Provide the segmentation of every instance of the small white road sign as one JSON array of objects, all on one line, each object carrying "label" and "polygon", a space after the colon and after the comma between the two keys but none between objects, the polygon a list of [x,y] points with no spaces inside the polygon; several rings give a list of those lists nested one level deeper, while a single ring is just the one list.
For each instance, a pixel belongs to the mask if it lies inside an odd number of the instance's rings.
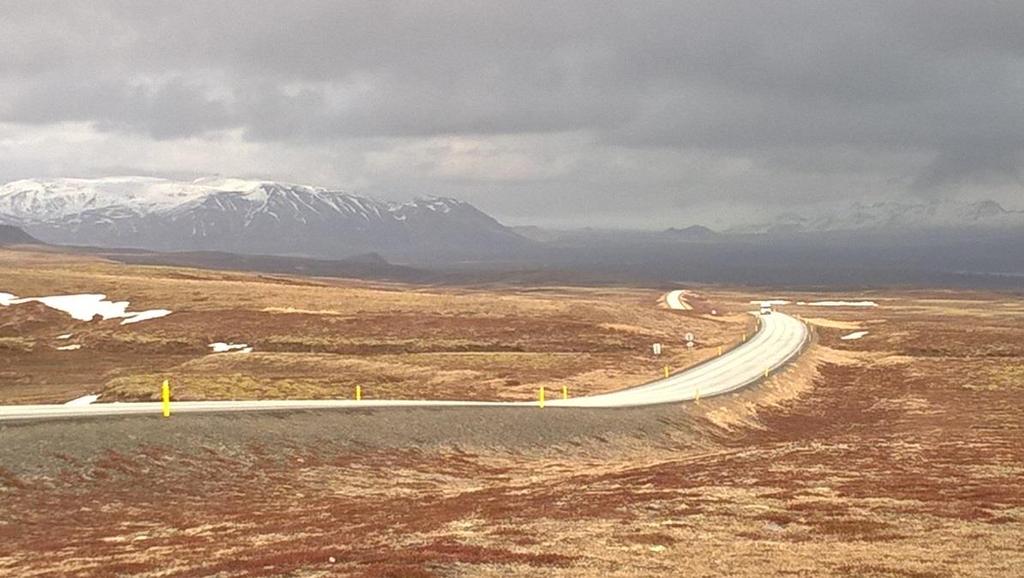
[{"label": "small white road sign", "polygon": [[692,332],[688,332],[687,334],[686,332],[684,339],[688,342],[692,342],[695,340],[695,336]]},{"label": "small white road sign", "polygon": [[652,349],[655,356],[661,355],[662,351],[662,345],[659,343],[654,343]]}]

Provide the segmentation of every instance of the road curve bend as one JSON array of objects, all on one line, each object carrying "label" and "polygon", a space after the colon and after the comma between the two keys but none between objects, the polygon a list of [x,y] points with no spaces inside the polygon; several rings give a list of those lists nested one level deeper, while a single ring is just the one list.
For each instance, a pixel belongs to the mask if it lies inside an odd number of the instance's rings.
[{"label": "road curve bend", "polygon": [[692,310],[693,308],[690,304],[683,299],[684,290],[673,290],[665,295],[665,300],[668,307],[674,310]]},{"label": "road curve bend", "polygon": [[[546,406],[569,408],[602,408],[631,407],[681,402],[730,392],[759,381],[766,373],[778,369],[800,354],[810,335],[804,323],[786,314],[776,312],[760,317],[759,329],[750,340],[718,357],[664,379],[610,393],[567,399],[553,399],[546,402]],[[505,402],[437,400],[256,400],[252,401],[214,401],[172,402],[172,413],[256,411],[399,407],[515,407],[536,406],[538,402]],[[161,402],[114,402],[78,406],[58,405],[16,405],[0,406],[0,421],[148,414],[158,416],[161,412]]]},{"label": "road curve bend", "polygon": [[768,315],[759,316],[760,324],[758,332],[750,339],[725,354],[689,369],[654,382],[610,393],[565,400],[557,400],[549,403],[554,406],[587,407],[626,407],[680,402],[727,393],[759,381],[768,372],[773,372],[800,354],[809,337],[809,333],[804,323],[788,315],[776,312]]}]

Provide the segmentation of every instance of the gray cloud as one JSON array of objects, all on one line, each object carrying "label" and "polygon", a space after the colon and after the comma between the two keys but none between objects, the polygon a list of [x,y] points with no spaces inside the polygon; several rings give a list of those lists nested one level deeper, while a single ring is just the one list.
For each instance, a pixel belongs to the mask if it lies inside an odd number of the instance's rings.
[{"label": "gray cloud", "polygon": [[125,82],[122,78],[100,77],[73,80],[56,75],[11,85],[13,94],[8,102],[9,120],[29,124],[43,124],[72,121],[94,122],[99,130],[106,132],[137,132],[161,139],[191,136],[234,126],[240,122],[239,116],[225,103],[207,95],[203,86],[185,77],[177,75],[166,78],[157,83],[137,82]]},{"label": "gray cloud", "polygon": [[[592,213],[645,215],[639,207],[686,207],[713,195],[740,203],[785,203],[869,195],[932,194],[997,197],[1011,203],[1020,196],[1018,171],[1024,136],[1024,4],[930,0],[843,3],[804,1],[778,3],[703,1],[517,3],[440,0],[181,3],[99,0],[87,3],[4,1],[0,33],[0,123],[38,131],[65,123],[86,123],[96,135],[96,156],[120,134],[145,148],[145,140],[223,143],[232,134],[242,158],[277,154],[295,163],[285,176],[308,181],[324,172],[306,168],[335,155],[335,180],[371,189],[452,190],[480,200],[512,218],[531,218],[541,197],[568,213],[584,199]],[[158,171],[150,154],[117,162]],[[64,161],[40,159],[40,170],[57,170]],[[509,178],[484,178],[483,169]],[[191,169],[168,163],[168,172]]]},{"label": "gray cloud", "polygon": [[992,186],[1009,185],[1024,189],[1024,181],[1021,174],[1021,155],[1015,150],[992,151],[982,149],[974,151],[954,151],[938,153],[935,158],[917,177],[912,184],[915,192],[929,194],[951,190],[955,191],[957,187],[968,185]]}]

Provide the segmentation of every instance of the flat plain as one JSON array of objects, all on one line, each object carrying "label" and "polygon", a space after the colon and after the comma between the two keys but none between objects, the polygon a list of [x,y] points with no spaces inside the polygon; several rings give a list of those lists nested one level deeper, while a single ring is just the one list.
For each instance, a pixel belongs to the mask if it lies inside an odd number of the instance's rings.
[{"label": "flat plain", "polygon": [[[95,393],[105,401],[158,399],[162,380],[171,379],[176,400],[231,399],[351,398],[358,384],[366,397],[401,399],[532,399],[540,387],[568,388],[574,396],[600,392],[655,379],[667,364],[675,370],[696,363],[737,342],[754,327],[748,304],[733,303],[712,316],[708,305],[685,317],[664,307],[661,292],[653,289],[545,287],[540,289],[491,285],[477,287],[419,286],[119,264],[96,258],[52,252],[0,250],[0,291],[22,297],[100,293],[112,301],[130,301],[132,309],[172,309],[169,317],[124,326],[119,319],[79,321],[36,302],[0,308],[0,348],[6,360],[0,371],[0,403],[56,403]],[[249,345],[253,353],[213,354],[213,343]],[[698,346],[691,353],[682,344],[687,331],[699,336]],[[664,355],[656,359],[650,352],[654,342],[665,342]]]},{"label": "flat plain", "polygon": [[[16,575],[432,576],[949,576],[1020,576],[1024,556],[1024,297],[1015,294],[926,290],[814,291],[699,287],[694,313],[665,310],[656,289],[607,288],[419,287],[164,268],[128,267],[55,254],[4,252],[0,289],[21,296],[99,291],[145,308],[167,307],[175,314],[131,327],[100,321],[64,326],[45,309],[0,309],[4,338],[23,341],[4,350],[3,401],[60,400],[96,390],[118,399],[149,399],[152,380],[173,372],[184,396],[346,394],[356,381],[383,395],[527,399],[540,384],[583,392],[612,389],[648,380],[663,361],[649,356],[652,339],[678,345],[681,330],[708,337],[700,354],[666,350],[675,367],[743,337],[751,300],[778,298],[814,327],[815,343],[791,368],[741,392],[687,404],[621,410],[493,409],[374,410],[73,420],[0,425],[0,572]],[[207,343],[227,340],[255,345],[252,354],[207,354]],[[80,351],[51,351],[56,332],[82,335]],[[806,305],[823,301],[874,301],[875,307]],[[278,388],[293,375],[304,375],[297,390]],[[386,378],[372,378],[392,365],[403,370]],[[479,365],[459,365],[475,355],[488,359]],[[580,356],[579,364],[548,361]],[[431,375],[462,371],[431,383]],[[206,376],[222,376],[210,390]],[[74,375],[94,375],[82,385]]]}]

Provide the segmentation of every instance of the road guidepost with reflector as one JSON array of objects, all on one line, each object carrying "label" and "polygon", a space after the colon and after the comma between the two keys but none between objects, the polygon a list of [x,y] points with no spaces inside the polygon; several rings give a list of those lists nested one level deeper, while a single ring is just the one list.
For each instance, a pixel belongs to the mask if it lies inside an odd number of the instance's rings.
[{"label": "road guidepost with reflector", "polygon": [[670,370],[668,365],[664,366],[664,377],[667,378],[668,378],[670,374]]},{"label": "road guidepost with reflector", "polygon": [[540,387],[539,390],[538,400],[538,404],[540,408],[544,408],[545,406],[545,387]]},{"label": "road guidepost with reflector", "polygon": [[162,413],[163,417],[170,417],[170,391],[169,380],[164,380],[161,390],[162,404]]},{"label": "road guidepost with reflector", "polygon": [[562,399],[564,400],[568,399],[568,390],[567,386],[562,385]]},{"label": "road guidepost with reflector", "polygon": [[357,401],[361,401],[362,395],[361,385],[356,385],[355,388],[355,400]]}]

